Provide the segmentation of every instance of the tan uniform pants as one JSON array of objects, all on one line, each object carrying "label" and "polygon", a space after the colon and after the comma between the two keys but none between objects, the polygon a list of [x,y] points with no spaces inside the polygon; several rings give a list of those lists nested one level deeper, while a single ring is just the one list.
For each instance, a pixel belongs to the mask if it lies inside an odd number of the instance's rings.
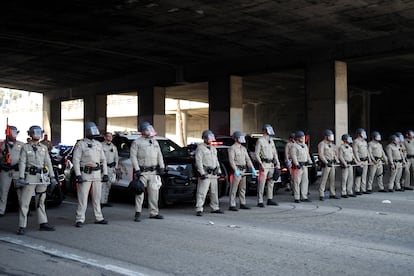
[{"label": "tan uniform pants", "polygon": [[19,227],[26,228],[27,224],[27,216],[30,206],[31,199],[34,194],[35,196],[35,206],[38,220],[38,224],[47,223],[48,221],[45,209],[45,202],[47,185],[27,185],[21,188],[20,187],[19,212]]},{"label": "tan uniform pants", "polygon": [[352,195],[353,193],[353,171],[353,167],[349,165],[345,168],[342,168],[342,172],[341,185],[342,190],[341,195]]},{"label": "tan uniform pants", "polygon": [[325,166],[322,171],[322,176],[319,188],[319,195],[320,197],[324,197],[325,187],[326,187],[326,183],[329,182],[330,194],[331,195],[335,196],[336,192],[335,191],[335,167],[331,167]]},{"label": "tan uniform pants", "polygon": [[388,189],[392,190],[393,188],[394,190],[394,182],[395,184],[395,188],[397,189],[401,189],[400,180],[401,180],[402,172],[402,163],[398,162],[396,163],[395,164],[395,168],[393,171],[391,168],[391,173],[388,185]]},{"label": "tan uniform pants", "polygon": [[[140,176],[140,180],[144,183],[147,191],[148,201],[148,207],[150,216],[155,216],[159,214],[158,202],[159,200],[159,189],[161,186],[161,180],[160,176],[152,172],[148,173],[144,173]],[[144,201],[144,193],[135,196],[135,212],[142,212],[142,205]]]},{"label": "tan uniform pants", "polygon": [[308,169],[307,167],[303,167],[300,169],[293,169],[293,186],[294,198],[295,200],[306,199],[308,198],[307,193],[308,195],[308,186],[309,182],[308,175]]},{"label": "tan uniform pants", "polygon": [[246,200],[245,196],[246,192],[246,176],[242,176],[244,172],[245,171],[240,171],[241,175],[241,176],[236,177],[233,173],[233,178],[231,183],[230,192],[230,206],[235,207],[236,205],[236,200],[235,200],[238,188],[239,188],[239,194],[240,204],[245,205],[246,205]]},{"label": "tan uniform pants", "polygon": [[273,193],[274,181],[273,179],[274,167],[265,167],[264,170],[259,172],[257,193],[258,199],[258,203],[263,203],[264,188],[266,184],[267,190],[267,199],[269,200],[273,199]]},{"label": "tan uniform pants", "polygon": [[78,205],[76,213],[76,222],[80,222],[85,223],[85,215],[87,207],[89,191],[92,189],[91,193],[92,195],[92,202],[95,219],[96,221],[100,221],[104,219],[101,209],[100,204],[102,185],[101,181],[89,181],[83,182],[78,184],[77,197],[78,195]]},{"label": "tan uniform pants", "polygon": [[1,171],[0,174],[0,214],[5,214],[7,202],[8,195],[10,187],[11,184],[13,180],[12,178],[11,171],[7,172],[5,171]]},{"label": "tan uniform pants", "polygon": [[365,192],[366,190],[366,184],[368,169],[368,161],[362,161],[361,164],[363,169],[362,174],[362,176],[356,176],[355,179],[355,192]]},{"label": "tan uniform pants", "polygon": [[372,191],[373,187],[373,182],[376,175],[377,179],[378,186],[380,190],[384,190],[383,179],[383,166],[382,162],[377,163],[379,164],[372,164],[369,170],[369,175],[367,185],[367,189],[368,191]]},{"label": "tan uniform pants", "polygon": [[197,191],[196,200],[196,211],[203,211],[203,207],[205,202],[206,195],[210,188],[210,206],[213,211],[217,210],[219,209],[218,190],[217,176],[209,174],[208,174],[206,179],[198,179]]},{"label": "tan uniform pants", "polygon": [[407,158],[407,162],[405,167],[404,170],[404,176],[403,183],[404,187],[410,187],[412,183],[411,182],[411,178],[414,182],[414,158]]},{"label": "tan uniform pants", "polygon": [[[108,203],[108,200],[112,183],[111,181],[106,181],[108,182],[102,182],[101,200],[101,204],[105,204]],[[115,174],[114,170],[112,168],[108,168],[108,178],[111,179],[112,179],[114,174]]]}]

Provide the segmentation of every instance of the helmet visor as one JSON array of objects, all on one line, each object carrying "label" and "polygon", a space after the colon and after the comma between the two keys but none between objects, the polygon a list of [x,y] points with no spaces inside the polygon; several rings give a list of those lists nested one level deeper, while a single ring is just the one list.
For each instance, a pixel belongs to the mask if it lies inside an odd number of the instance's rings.
[{"label": "helmet visor", "polygon": [[143,131],[144,132],[142,132],[144,136],[151,137],[156,136],[157,132],[156,134],[155,130],[152,125],[148,125]]},{"label": "helmet visor", "polygon": [[246,143],[245,136],[240,136],[236,139],[241,143]]},{"label": "helmet visor", "polygon": [[266,133],[267,131],[268,135],[275,135],[275,131],[274,133],[273,127],[269,126],[266,127]]}]

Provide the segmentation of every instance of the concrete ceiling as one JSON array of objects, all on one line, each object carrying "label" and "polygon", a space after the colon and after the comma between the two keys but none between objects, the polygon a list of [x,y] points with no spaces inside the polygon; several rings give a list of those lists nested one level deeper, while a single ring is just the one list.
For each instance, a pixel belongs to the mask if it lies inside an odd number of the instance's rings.
[{"label": "concrete ceiling", "polygon": [[[409,47],[402,37],[414,37],[414,0],[349,0],[337,1],[293,0],[230,0],[222,1],[178,0],[151,1],[141,0],[83,1],[18,1],[2,1],[0,7],[2,14],[0,21],[0,86],[43,92],[80,86],[134,74],[142,74],[164,70],[175,72],[179,80],[183,67],[188,72],[193,64],[225,64],[229,60],[242,60],[257,56],[286,56],[293,59],[295,54],[331,47],[342,49],[339,45],[355,45],[352,50],[370,54],[383,47],[385,53],[397,44]],[[394,66],[400,70],[396,75],[401,78],[413,75],[413,56],[409,54],[383,58],[379,67],[377,59],[363,59],[355,61],[355,75],[364,80],[367,68],[371,76],[378,78],[380,69]],[[360,49],[359,42],[377,40],[386,42],[382,45],[372,45],[370,50]],[[245,87],[257,85],[263,78],[250,77]]]}]

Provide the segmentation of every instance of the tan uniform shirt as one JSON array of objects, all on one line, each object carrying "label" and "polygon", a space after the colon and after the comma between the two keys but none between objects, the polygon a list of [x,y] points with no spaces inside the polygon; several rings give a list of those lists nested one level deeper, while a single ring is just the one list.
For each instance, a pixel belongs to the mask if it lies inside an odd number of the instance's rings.
[{"label": "tan uniform shirt", "polygon": [[[9,154],[10,153],[11,166],[15,166],[17,168],[11,170],[13,179],[18,179],[19,177],[19,172],[18,174],[19,166],[19,162],[22,149],[23,149],[24,143],[19,141],[15,141],[12,147],[9,143],[8,150]],[[4,141],[0,143],[0,166],[6,165],[5,164],[5,153],[4,153],[6,145],[6,141],[4,139]]]},{"label": "tan uniform shirt", "polygon": [[112,143],[107,144],[105,141],[103,142],[102,143],[102,147],[108,166],[113,163],[115,163],[114,166],[110,166],[113,167],[118,167],[118,160],[119,162],[118,152],[116,146]]},{"label": "tan uniform shirt", "polygon": [[253,170],[254,168],[249,156],[247,150],[243,145],[236,143],[234,143],[228,150],[229,157],[229,161],[230,165],[234,171],[239,170],[241,169],[236,166],[240,166],[247,167],[247,166]]},{"label": "tan uniform shirt", "polygon": [[24,145],[21,151],[20,159],[19,164],[19,178],[25,178],[30,183],[38,183],[44,180],[39,178],[40,174],[32,175],[26,172],[26,168],[34,167],[40,169],[47,168],[50,177],[53,178],[54,174],[51,161],[47,147],[39,143],[37,145],[31,142]]},{"label": "tan uniform shirt", "polygon": [[388,158],[388,159],[391,164],[396,161],[401,162],[399,161],[403,160],[403,156],[401,150],[400,151],[400,146],[393,143],[391,143],[386,146],[386,150]]},{"label": "tan uniform shirt", "polygon": [[291,154],[293,164],[295,165],[299,165],[299,163],[305,163],[303,162],[310,163],[311,165],[312,162],[307,145],[305,144],[296,143],[292,146],[290,156]]},{"label": "tan uniform shirt", "polygon": [[338,157],[341,164],[346,165],[349,163],[347,162],[351,162],[355,160],[355,158],[352,147],[350,145],[342,143],[338,149]]},{"label": "tan uniform shirt", "polygon": [[140,137],[132,142],[130,153],[130,158],[133,166],[136,171],[151,167],[158,167],[162,169],[165,168],[164,162],[162,154],[161,149],[157,140],[151,137],[150,138]]},{"label": "tan uniform shirt", "polygon": [[376,162],[380,159],[387,163],[388,161],[387,157],[383,149],[383,147],[381,143],[373,140],[368,143],[368,150],[370,158],[375,162]]},{"label": "tan uniform shirt", "polygon": [[221,170],[217,156],[217,152],[216,148],[212,146],[208,146],[208,145],[204,143],[200,143],[197,147],[195,155],[196,166],[198,171],[200,175],[204,175],[207,174],[207,169],[210,168],[210,169],[217,168],[217,172],[221,175]]},{"label": "tan uniform shirt", "polygon": [[288,141],[290,142],[286,143],[285,148],[285,161],[290,161],[292,160],[291,155],[290,156],[292,146],[296,143],[294,142]]},{"label": "tan uniform shirt", "polygon": [[414,139],[409,139],[407,138],[404,142],[405,147],[407,151],[407,156],[413,156],[410,158],[414,157]]},{"label": "tan uniform shirt", "polygon": [[318,145],[318,150],[319,158],[324,164],[328,164],[328,162],[336,161],[337,163],[338,159],[337,156],[337,152],[336,145],[329,141],[325,140],[322,140]]},{"label": "tan uniform shirt", "polygon": [[96,181],[101,180],[101,170],[92,171],[90,174],[86,173],[81,173],[81,168],[86,167],[93,167],[102,166],[102,175],[108,175],[107,164],[105,156],[102,147],[101,143],[93,139],[84,138],[84,139],[78,141],[78,142],[75,146],[73,156],[73,164],[74,170],[76,175],[82,175],[83,179],[87,181]]},{"label": "tan uniform shirt", "polygon": [[[354,154],[357,161],[360,162],[362,157],[362,159],[366,158],[369,158],[368,154],[368,145],[365,139],[363,139],[360,137],[359,137],[355,139],[352,147],[353,147]],[[370,161],[369,159],[367,160]]]},{"label": "tan uniform shirt", "polygon": [[263,162],[264,159],[271,160],[276,166],[280,166],[279,160],[274,141],[270,137],[266,136],[268,137],[261,137],[257,140],[255,148],[255,155],[256,159],[259,163],[259,164],[263,166],[263,163],[269,163],[267,162]]}]

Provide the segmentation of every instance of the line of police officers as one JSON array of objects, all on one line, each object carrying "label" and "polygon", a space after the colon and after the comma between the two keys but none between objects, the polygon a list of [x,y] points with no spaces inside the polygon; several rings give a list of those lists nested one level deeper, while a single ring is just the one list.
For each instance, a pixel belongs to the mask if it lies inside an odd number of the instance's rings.
[{"label": "line of police officers", "polygon": [[[385,152],[382,147],[380,134],[374,130],[372,134],[372,142],[366,143],[366,131],[360,128],[354,142],[349,134],[342,135],[342,144],[337,148],[334,143],[334,133],[330,130],[325,130],[324,138],[318,145],[319,158],[323,167],[319,190],[319,200],[325,200],[325,186],[329,185],[330,198],[338,199],[335,188],[335,170],[337,166],[342,167],[341,196],[345,198],[372,192],[373,181],[376,176],[380,192],[390,192],[397,191],[410,190],[410,174],[414,177],[414,131],[407,131],[405,140],[401,133],[392,135]],[[31,126],[28,133],[32,140],[26,144],[16,140],[18,132],[16,127],[10,126],[6,142],[0,144],[1,165],[0,178],[0,216],[4,215],[8,192],[11,182],[16,186],[20,205],[18,234],[24,235],[27,224],[27,215],[32,196],[35,195],[39,229],[43,231],[52,231],[56,229],[48,223],[44,202],[47,185],[57,185],[47,147],[38,142],[44,133],[39,126]],[[100,134],[94,122],[86,122],[85,127],[85,137],[76,143],[73,153],[73,164],[77,182],[78,207],[76,211],[75,226],[80,227],[84,226],[88,195],[92,192],[92,202],[95,219],[95,224],[109,224],[103,217],[101,208],[105,206],[109,207],[108,198],[111,184],[115,181],[118,164],[118,154],[116,146],[112,144],[112,133],[105,133],[105,141],[101,143],[93,139]],[[259,172],[256,171],[246,149],[242,144],[246,142],[244,136],[239,130],[233,133],[234,144],[228,149],[230,165],[234,172],[231,177],[229,211],[238,211],[236,204],[236,196],[238,191],[241,209],[251,209],[246,203],[246,175],[258,176],[257,206],[264,208],[264,191],[267,186],[267,205],[278,205],[273,199],[273,187],[276,176],[280,174],[280,164],[276,148],[272,138],[275,133],[271,125],[265,124],[262,129],[263,134],[256,143],[254,156],[259,165]],[[142,135],[131,144],[130,156],[134,171],[133,178],[141,183],[147,190],[149,211],[149,217],[153,219],[163,219],[158,207],[159,191],[162,183],[160,176],[166,172],[160,147],[155,137],[156,133],[152,125],[146,121],[138,126]],[[218,192],[218,178],[223,177],[217,155],[217,149],[211,144],[216,138],[211,130],[205,130],[202,134],[203,143],[198,144],[195,155],[195,164],[199,175],[196,196],[196,216],[202,216],[206,196],[209,191],[211,213],[224,214],[219,207]],[[294,203],[311,202],[308,198],[308,167],[315,166],[305,142],[305,135],[302,130],[291,134],[285,148],[285,160],[291,174]],[[140,222],[144,193],[135,195],[135,212],[134,221]],[[392,169],[387,191],[383,184],[383,164],[389,164]],[[10,162],[6,165],[4,156],[5,152],[10,153]],[[352,178],[355,166],[355,186]],[[401,184],[401,176],[404,168],[404,177]]]}]

